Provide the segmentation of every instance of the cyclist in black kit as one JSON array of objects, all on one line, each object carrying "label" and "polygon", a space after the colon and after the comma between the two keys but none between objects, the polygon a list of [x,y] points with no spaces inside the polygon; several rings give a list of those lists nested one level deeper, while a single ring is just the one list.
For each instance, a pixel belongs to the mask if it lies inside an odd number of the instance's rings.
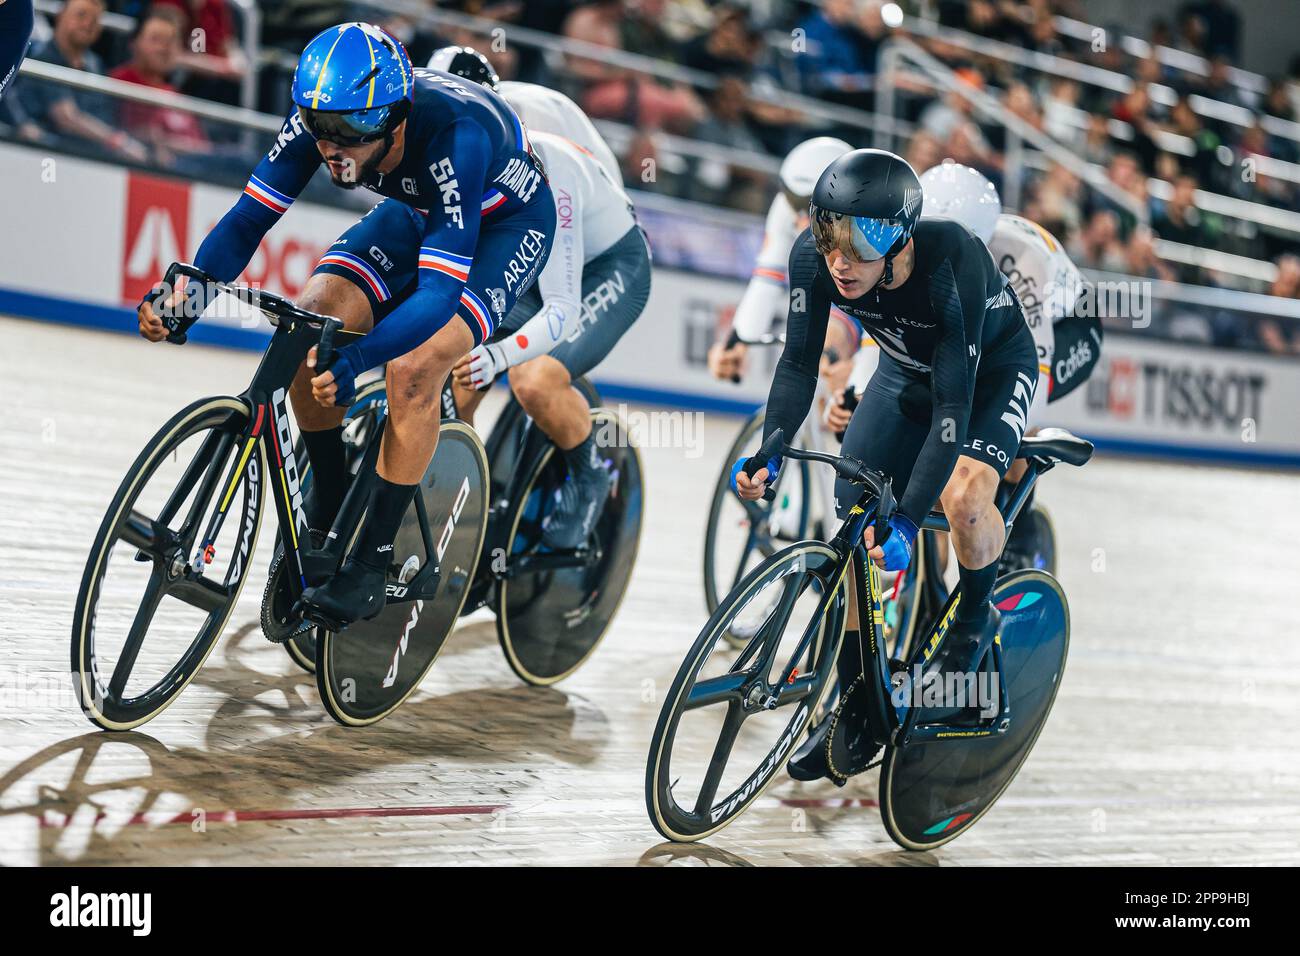
[{"label": "cyclist in black kit", "polygon": [[[866,530],[870,557],[887,572],[907,567],[919,525],[938,501],[948,518],[959,563],[962,595],[952,629],[940,648],[944,672],[973,671],[994,640],[1001,616],[989,601],[1003,544],[1004,524],[994,502],[998,484],[1017,453],[1037,378],[1037,353],[1019,303],[981,240],[955,220],[920,221],[923,188],[905,160],[885,151],[862,148],[837,159],[820,178],[812,198],[810,228],[796,240],[789,261],[790,302],[785,347],[769,393],[764,437],[779,428],[794,435],[812,403],[821,348],[832,304],[859,322],[880,347],[880,363],[847,429],[842,452],[888,474],[902,494],[887,538],[877,544],[872,526]],[[789,764],[796,779],[814,779],[826,773],[823,741],[831,723],[828,717]],[[838,666],[843,689],[861,672],[857,612],[851,588],[847,630]],[[749,479],[736,463],[732,483],[742,498],[757,499],[781,466],[776,457]],[[835,491],[841,516],[860,492],[840,480]]]}]

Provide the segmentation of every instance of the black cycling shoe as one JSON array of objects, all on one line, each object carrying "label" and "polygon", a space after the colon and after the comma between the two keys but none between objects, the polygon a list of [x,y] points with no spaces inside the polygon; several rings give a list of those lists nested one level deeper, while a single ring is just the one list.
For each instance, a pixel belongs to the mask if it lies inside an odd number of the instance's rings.
[{"label": "black cycling shoe", "polygon": [[867,697],[864,678],[858,675],[834,711],[820,722],[787,765],[787,772],[794,780],[807,781],[825,778],[843,787],[849,778],[865,771],[880,748],[874,741],[867,714]]},{"label": "black cycling shoe", "polygon": [[[290,592],[283,542],[278,542],[270,565],[261,608],[261,626],[265,637],[272,643],[284,643],[311,630],[315,625],[294,611],[295,601]],[[311,549],[323,548],[327,532],[309,529],[309,540]]]},{"label": "black cycling shoe", "polygon": [[927,679],[932,679],[942,672],[961,674],[977,672],[984,657],[992,647],[1001,624],[1001,613],[989,603],[985,617],[970,622],[955,620],[926,670]]},{"label": "black cycling shoe", "polygon": [[378,615],[386,606],[386,570],[375,568],[354,557],[349,557],[335,575],[321,585],[306,589],[296,609],[307,619],[334,632],[340,631],[358,620],[368,620]]},{"label": "black cycling shoe", "polygon": [[547,520],[543,528],[542,545],[553,551],[576,549],[585,543],[614,485],[614,477],[610,470],[600,465],[589,465],[574,473],[556,493],[559,503]]},{"label": "black cycling shoe", "polygon": [[810,781],[826,778],[831,779],[839,786],[844,786],[846,778],[832,776],[826,755],[826,742],[834,722],[835,713],[833,712],[824,717],[815,727],[804,742],[796,751],[787,765],[787,772],[793,779],[801,781]]}]

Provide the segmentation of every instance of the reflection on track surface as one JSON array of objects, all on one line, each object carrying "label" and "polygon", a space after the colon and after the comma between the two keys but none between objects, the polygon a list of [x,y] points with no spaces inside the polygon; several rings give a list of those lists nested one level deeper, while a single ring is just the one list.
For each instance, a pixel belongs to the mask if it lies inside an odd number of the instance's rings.
[{"label": "reflection on track surface", "polygon": [[87,550],[115,486],[143,443],[170,414],[197,396],[241,390],[252,371],[253,354],[195,346],[151,346],[134,337],[0,319],[5,418],[0,440],[0,864],[563,863],[645,865],[1091,863],[1300,863],[1300,784],[1290,732],[1300,717],[1300,657],[1292,609],[1300,566],[1300,481],[1291,475],[1099,458],[1083,469],[1058,468],[1046,481],[1040,497],[1053,511],[1073,618],[1071,661],[1049,725],[1012,788],[972,832],[934,854],[908,854],[891,844],[879,822],[874,771],[842,789],[779,780],[749,812],[705,845],[663,845],[645,818],[642,788],[649,734],[675,668],[705,619],[700,568],[708,488],[739,421],[707,415],[700,431],[665,429],[700,441],[691,447],[645,447],[647,516],[638,569],[609,639],[577,674],[552,689],[526,689],[510,672],[497,645],[493,623],[480,615],[463,621],[420,691],[392,718],[361,732],[338,727],[321,709],[313,679],[262,638],[256,622],[273,524],[267,520],[250,582],[215,653],[176,704],[138,733],[95,733],[75,709],[67,667],[70,618]]}]

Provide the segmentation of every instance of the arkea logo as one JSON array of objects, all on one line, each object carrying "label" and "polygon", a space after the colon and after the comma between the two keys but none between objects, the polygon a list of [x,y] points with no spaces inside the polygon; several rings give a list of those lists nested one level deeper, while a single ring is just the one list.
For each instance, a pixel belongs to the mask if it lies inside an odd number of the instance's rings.
[{"label": "arkea logo", "polygon": [[148,936],[151,931],[151,893],[82,893],[77,885],[73,885],[68,893],[56,893],[51,898],[50,925],[56,927],[130,927],[134,936]]}]

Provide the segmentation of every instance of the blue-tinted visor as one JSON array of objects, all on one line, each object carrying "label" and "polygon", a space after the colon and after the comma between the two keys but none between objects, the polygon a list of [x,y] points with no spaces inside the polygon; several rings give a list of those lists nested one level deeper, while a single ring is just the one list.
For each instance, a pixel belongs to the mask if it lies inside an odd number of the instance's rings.
[{"label": "blue-tinted visor", "polygon": [[826,255],[836,248],[848,256],[863,262],[872,262],[883,258],[904,234],[906,228],[902,220],[859,217],[828,211],[815,206],[810,209],[812,234],[819,254]]},{"label": "blue-tinted visor", "polygon": [[298,109],[305,126],[314,137],[345,146],[361,145],[382,139],[401,120],[394,117],[394,106],[387,105],[348,112],[335,112],[311,109],[300,105]]}]

